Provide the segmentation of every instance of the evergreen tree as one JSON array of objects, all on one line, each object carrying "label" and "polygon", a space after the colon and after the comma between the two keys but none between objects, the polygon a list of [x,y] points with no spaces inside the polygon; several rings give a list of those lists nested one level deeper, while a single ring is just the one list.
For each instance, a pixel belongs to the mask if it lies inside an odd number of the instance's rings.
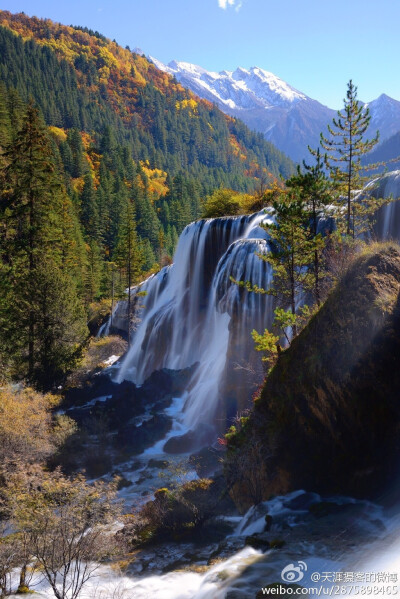
[{"label": "evergreen tree", "polygon": [[11,123],[8,109],[7,104],[7,92],[4,84],[0,82],[0,157],[3,152],[5,147],[9,144],[11,136]]},{"label": "evergreen tree", "polygon": [[132,318],[132,305],[131,296],[132,286],[139,281],[142,270],[143,262],[143,252],[137,236],[134,208],[132,202],[128,201],[126,204],[118,239],[114,255],[114,261],[126,274],[126,282],[128,290],[127,314],[128,322],[128,345],[131,340]]},{"label": "evergreen tree", "polygon": [[[273,270],[273,283],[271,288],[268,292],[278,298],[283,307],[289,307],[292,315],[296,316],[300,294],[312,286],[312,277],[309,267],[313,259],[314,243],[310,240],[304,225],[304,218],[303,201],[297,190],[291,189],[283,201],[276,201],[273,206],[276,212],[277,224],[267,226],[272,250],[266,254],[259,255],[262,259],[270,264]],[[292,324],[293,335],[297,336],[297,325],[295,319]]]},{"label": "evergreen tree", "polygon": [[[51,143],[36,107],[31,102],[22,121],[22,126],[5,153],[7,163],[2,172],[0,201],[1,259],[3,267],[7,268],[11,283],[7,291],[6,311],[0,316],[0,320],[5,321],[10,348],[14,353],[15,361],[20,363],[22,372],[31,381],[41,385],[45,384],[43,377],[36,379],[38,371],[48,372],[47,385],[54,383],[51,377],[61,368],[68,369],[70,365],[67,348],[61,336],[58,347],[65,350],[63,368],[59,358],[61,350],[54,353],[51,367],[51,354],[43,350],[53,332],[45,328],[53,326],[54,320],[62,311],[66,320],[76,299],[74,286],[66,280],[68,268],[67,247],[68,239],[63,239],[63,232],[67,235],[67,228],[63,228],[65,193],[57,171]],[[69,290],[69,295],[59,294],[65,301],[52,302],[48,304],[46,324],[43,320],[44,315],[37,307],[42,286],[50,275],[64,282]],[[46,357],[46,369],[40,361]],[[54,309],[52,320],[49,312]],[[74,343],[80,343],[78,335]]]},{"label": "evergreen tree", "polygon": [[93,181],[91,176],[88,172],[84,178],[84,184],[81,196],[81,212],[80,217],[86,234],[88,238],[96,241],[100,238],[99,223],[99,217],[95,191],[93,185]]},{"label": "evergreen tree", "polygon": [[72,177],[77,178],[82,176],[84,172],[85,168],[85,162],[83,152],[83,148],[82,139],[80,133],[77,129],[74,128],[68,131],[67,141],[70,148],[72,157],[72,161],[70,173]]},{"label": "evergreen tree", "polygon": [[103,270],[103,264],[100,249],[98,244],[94,239],[90,239],[86,247],[87,249],[87,258],[85,284],[85,299],[87,304],[94,302],[98,298],[101,285]]},{"label": "evergreen tree", "polygon": [[361,189],[367,180],[362,175],[361,157],[370,151],[378,143],[379,133],[371,140],[365,139],[365,135],[371,119],[368,107],[364,108],[357,100],[357,88],[350,79],[347,88],[343,111],[338,111],[338,117],[333,119],[333,125],[328,127],[329,136],[325,137],[321,132],[321,146],[328,151],[326,164],[329,169],[338,190],[346,199],[347,204],[346,217],[346,233],[355,236],[356,228],[357,211],[364,216],[363,205],[355,200],[354,195],[356,191]]},{"label": "evergreen tree", "polygon": [[35,270],[35,282],[34,293],[30,294],[31,298],[30,302],[31,308],[34,312],[35,332],[35,358],[33,375],[31,379],[35,381],[36,385],[45,390],[62,380],[64,374],[76,366],[81,354],[81,343],[89,333],[85,324],[85,315],[83,305],[79,299],[74,281],[68,272],[64,271],[53,261],[49,258],[46,262],[42,261]]},{"label": "evergreen tree", "polygon": [[328,215],[327,210],[328,205],[332,203],[332,193],[331,186],[326,176],[324,168],[324,160],[318,148],[315,154],[315,164],[309,165],[303,161],[304,171],[303,173],[298,166],[297,174],[286,181],[287,187],[297,190],[302,203],[302,210],[304,214],[304,226],[306,231],[308,231],[308,237],[313,246],[313,254],[312,271],[314,279],[312,289],[314,297],[318,306],[321,304],[321,279],[323,276],[323,250],[325,246],[325,239],[324,234],[327,232],[322,230],[318,232],[318,224],[320,220],[324,221]]}]

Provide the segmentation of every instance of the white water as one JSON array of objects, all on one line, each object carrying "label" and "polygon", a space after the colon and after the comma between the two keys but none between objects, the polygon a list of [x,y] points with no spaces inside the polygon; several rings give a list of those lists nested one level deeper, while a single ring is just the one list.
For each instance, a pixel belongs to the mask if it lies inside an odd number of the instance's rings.
[{"label": "white water", "polygon": [[136,290],[145,291],[147,296],[139,298],[134,294],[134,302],[143,306],[136,309],[140,321],[134,335],[132,345],[117,374],[117,382],[128,379],[140,384],[155,370],[163,368],[182,369],[198,363],[197,368],[188,387],[182,423],[184,430],[193,429],[201,423],[213,424],[218,406],[219,389],[226,372],[228,348],[234,336],[239,336],[243,341],[242,355],[235,354],[236,361],[245,360],[251,346],[250,330],[264,328],[270,323],[272,316],[272,305],[271,298],[248,293],[231,282],[230,276],[237,280],[249,280],[261,287],[269,287],[271,279],[271,268],[255,254],[268,251],[265,231],[259,226],[262,221],[271,221],[271,210],[256,215],[198,221],[187,226],[180,237],[173,264],[151,277]]}]

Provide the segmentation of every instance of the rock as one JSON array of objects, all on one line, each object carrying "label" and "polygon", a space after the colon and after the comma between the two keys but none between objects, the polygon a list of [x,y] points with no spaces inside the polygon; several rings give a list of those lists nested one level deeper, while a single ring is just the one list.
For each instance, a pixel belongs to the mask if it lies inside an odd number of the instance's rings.
[{"label": "rock", "polygon": [[169,462],[165,460],[162,460],[150,459],[147,465],[148,468],[167,469],[169,465]]},{"label": "rock", "polygon": [[120,490],[127,488],[133,485],[133,482],[120,475],[119,474],[119,479],[117,485],[117,489]]},{"label": "rock", "polygon": [[191,455],[189,459],[189,464],[193,466],[197,474],[201,477],[213,475],[218,472],[222,472],[222,460],[223,452],[211,446],[205,447],[198,452]]},{"label": "rock", "polygon": [[172,437],[167,441],[163,448],[164,452],[172,454],[179,454],[188,453],[195,449],[203,447],[208,444],[209,441],[215,433],[212,427],[205,425],[201,425],[195,430],[190,430],[185,434],[180,436]]},{"label": "rock", "polygon": [[285,541],[281,539],[274,539],[270,541],[270,548],[273,549],[278,549],[282,548],[285,544]]},{"label": "rock", "polygon": [[245,545],[252,547],[255,549],[259,549],[265,551],[270,548],[270,543],[269,541],[263,533],[256,533],[254,534],[246,537],[245,540]]},{"label": "rock", "polygon": [[115,447],[121,451],[125,452],[129,452],[130,455],[142,453],[146,448],[150,447],[167,435],[172,426],[172,422],[171,418],[163,414],[159,414],[154,416],[150,419],[144,422],[139,426],[128,424],[121,428],[114,440]]},{"label": "rock", "polygon": [[268,513],[265,517],[265,529],[263,529],[267,532],[270,531],[272,525],[273,519],[271,515],[269,514]]},{"label": "rock", "polygon": [[132,463],[128,469],[130,470],[128,471],[134,471],[138,470],[143,467],[143,464],[139,461],[138,460]]},{"label": "rock", "polygon": [[285,499],[283,503],[286,508],[297,511],[298,510],[308,510],[311,504],[316,502],[319,498],[318,494],[308,492],[304,492],[299,495],[287,501]]},{"label": "rock", "polygon": [[[273,495],[284,495],[297,489],[309,489],[326,496],[339,494],[372,499],[379,497],[396,480],[400,455],[399,431],[400,427],[400,246],[392,242],[383,244],[373,244],[360,253],[321,308],[287,349],[282,352],[254,405],[254,410],[239,434],[229,437],[224,471],[236,502],[244,512],[256,499],[267,500]],[[256,498],[250,494],[255,485],[260,491]]]},{"label": "rock", "polygon": [[329,515],[336,514],[350,510],[354,509],[354,504],[339,504],[334,502],[328,501],[321,501],[313,503],[309,506],[309,512],[314,516],[318,518],[324,517]]}]

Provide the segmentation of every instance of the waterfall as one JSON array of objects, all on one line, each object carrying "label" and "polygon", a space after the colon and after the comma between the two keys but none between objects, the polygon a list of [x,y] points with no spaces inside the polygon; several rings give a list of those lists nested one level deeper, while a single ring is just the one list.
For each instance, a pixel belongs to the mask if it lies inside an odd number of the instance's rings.
[{"label": "waterfall", "polygon": [[387,199],[391,198],[394,200],[384,206],[378,211],[375,228],[375,234],[379,240],[395,240],[400,242],[400,170],[396,170],[388,173],[374,180],[365,187],[364,193],[370,195],[375,198],[382,198]]},{"label": "waterfall", "polygon": [[[272,297],[250,293],[234,284],[231,280],[249,280],[261,287],[268,287],[271,281],[271,267],[255,254],[269,251],[265,231],[259,226],[262,221],[272,222],[272,211],[270,209],[254,215],[201,220],[187,226],[180,237],[172,266],[164,268],[133,291],[138,323],[130,348],[117,374],[117,382],[128,379],[140,384],[154,371],[162,368],[179,369],[198,364],[188,388],[183,417],[185,428],[192,429],[201,424],[212,424],[220,406],[219,398],[224,397],[227,387],[235,376],[233,370],[237,364],[255,358],[251,333],[253,328],[262,330],[271,324],[273,307]],[[144,297],[137,296],[137,291],[146,292]]]}]

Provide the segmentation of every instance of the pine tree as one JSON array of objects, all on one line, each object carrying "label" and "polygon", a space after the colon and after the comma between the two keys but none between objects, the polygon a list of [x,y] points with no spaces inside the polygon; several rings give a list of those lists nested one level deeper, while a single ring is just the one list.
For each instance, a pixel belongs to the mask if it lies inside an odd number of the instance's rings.
[{"label": "pine tree", "polygon": [[362,205],[354,200],[355,191],[360,190],[367,180],[362,175],[361,157],[370,151],[378,143],[379,133],[370,141],[364,137],[371,119],[368,107],[364,108],[357,100],[357,88],[350,79],[348,84],[346,97],[344,101],[344,107],[342,111],[338,111],[338,117],[334,118],[332,126],[328,126],[329,137],[325,137],[321,132],[321,146],[328,151],[326,164],[329,169],[338,190],[346,199],[347,204],[346,217],[346,233],[355,236],[357,211],[362,209]]},{"label": "pine tree", "polygon": [[[310,240],[304,225],[304,203],[297,190],[291,189],[283,201],[276,201],[273,206],[276,213],[277,223],[268,227],[268,231],[272,250],[266,254],[259,255],[262,259],[270,264],[273,270],[273,281],[272,288],[267,292],[277,297],[282,305],[289,308],[293,316],[297,315],[298,302],[300,294],[312,286],[312,277],[309,267],[313,260],[314,248],[313,240]],[[292,324],[293,335],[297,336],[297,325],[295,319]]]},{"label": "pine tree", "polygon": [[139,282],[143,264],[143,252],[137,236],[134,207],[130,200],[126,204],[118,239],[114,255],[114,260],[126,274],[126,280],[128,291],[127,313],[128,323],[128,345],[131,340],[132,311],[131,290],[133,285]]},{"label": "pine tree", "polygon": [[70,173],[72,177],[77,178],[82,176],[84,172],[85,168],[85,162],[83,152],[83,148],[82,139],[79,131],[74,128],[69,131],[67,141],[70,147],[72,156],[72,167]]},{"label": "pine tree", "polygon": [[86,234],[88,238],[97,241],[99,240],[99,217],[95,190],[94,190],[92,177],[88,172],[84,177],[84,184],[81,196],[81,211],[80,218]]},{"label": "pine tree", "polygon": [[90,239],[86,246],[87,254],[86,268],[85,285],[85,298],[87,305],[98,299],[101,283],[103,270],[103,264],[100,249],[98,244],[94,239]]},{"label": "pine tree", "polygon": [[[70,341],[60,336],[57,345],[48,343],[50,336],[55,335],[54,322],[62,314],[66,320],[73,313],[79,329],[83,330],[84,320],[80,318],[72,307],[76,301],[76,291],[69,274],[71,253],[68,247],[69,240],[62,235],[68,235],[69,228],[65,219],[66,197],[56,165],[56,159],[52,151],[52,146],[37,108],[31,102],[22,121],[22,126],[5,153],[7,163],[2,172],[0,201],[1,261],[8,270],[10,283],[7,290],[7,313],[3,309],[0,318],[6,325],[5,330],[15,363],[20,365],[20,374],[25,375],[30,381],[43,386],[52,384],[52,377],[62,369],[67,370],[71,363],[68,356]],[[47,302],[47,316],[44,322],[44,314],[38,307],[43,284],[53,278],[60,298]],[[82,336],[75,328],[76,335],[74,343],[78,344]],[[46,384],[43,377],[37,378],[39,371],[48,375]],[[61,283],[66,286],[65,293],[60,287]],[[47,294],[51,295],[47,285]],[[59,358],[63,354],[64,362]]]},{"label": "pine tree", "polygon": [[319,147],[314,154],[316,159],[314,165],[309,165],[303,160],[304,171],[302,173],[299,166],[296,174],[285,182],[287,187],[297,190],[302,202],[302,210],[304,214],[304,228],[308,233],[308,237],[313,246],[313,252],[312,273],[314,279],[312,287],[312,291],[318,306],[321,304],[321,278],[323,277],[322,266],[322,256],[325,243],[324,231],[318,231],[318,224],[321,218],[323,221],[328,216],[327,212],[327,208],[332,202],[332,191],[331,186],[326,176],[324,168],[324,157],[321,155]]},{"label": "pine tree", "polygon": [[0,157],[3,152],[5,147],[9,144],[11,136],[11,123],[8,109],[7,104],[7,92],[4,84],[0,82]]},{"label": "pine tree", "polygon": [[62,380],[64,374],[76,366],[81,354],[81,345],[88,333],[85,323],[85,316],[83,304],[78,297],[76,286],[71,276],[50,259],[40,262],[35,271],[35,284],[34,291],[31,295],[30,305],[34,312],[35,330],[35,356],[33,376],[31,377],[40,388],[45,390]]}]

